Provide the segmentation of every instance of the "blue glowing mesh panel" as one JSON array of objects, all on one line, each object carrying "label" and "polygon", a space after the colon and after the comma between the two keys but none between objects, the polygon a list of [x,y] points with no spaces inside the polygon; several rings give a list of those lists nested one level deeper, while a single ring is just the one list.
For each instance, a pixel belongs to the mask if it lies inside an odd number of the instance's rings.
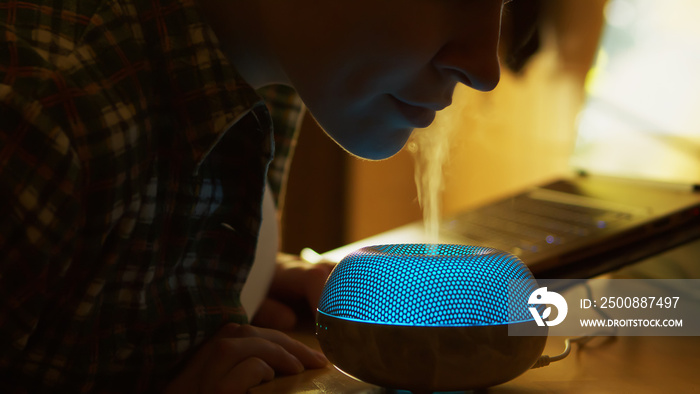
[{"label": "blue glowing mesh panel", "polygon": [[527,308],[528,297],[538,287],[529,269],[516,256],[490,248],[460,245],[430,244],[398,244],[367,247],[350,254],[335,267],[326,284],[319,305],[319,311],[335,317],[387,324],[445,326],[461,326],[500,324],[533,319]]}]

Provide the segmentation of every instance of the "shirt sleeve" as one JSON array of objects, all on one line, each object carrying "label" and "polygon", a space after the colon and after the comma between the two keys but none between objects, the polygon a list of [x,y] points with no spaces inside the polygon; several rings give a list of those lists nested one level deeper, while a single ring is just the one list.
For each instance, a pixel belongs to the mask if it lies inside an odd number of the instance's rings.
[{"label": "shirt sleeve", "polygon": [[75,236],[82,222],[78,188],[81,170],[76,152],[71,148],[71,142],[63,131],[46,117],[39,102],[21,99],[7,84],[0,84],[0,350],[0,371],[3,375],[14,365],[13,361],[25,348],[42,315],[47,312],[52,293],[70,267],[75,246]]}]

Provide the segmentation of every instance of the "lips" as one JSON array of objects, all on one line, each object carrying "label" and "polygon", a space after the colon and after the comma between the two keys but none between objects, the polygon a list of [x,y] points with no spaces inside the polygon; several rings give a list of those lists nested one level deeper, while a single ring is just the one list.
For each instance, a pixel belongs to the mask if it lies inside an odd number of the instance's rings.
[{"label": "lips", "polygon": [[398,99],[394,98],[398,109],[402,116],[413,126],[417,128],[424,128],[429,126],[433,121],[436,115],[436,111],[425,107],[412,105]]},{"label": "lips", "polygon": [[436,112],[446,107],[448,105],[434,104],[417,105],[405,101],[394,96],[391,96],[394,100],[399,111],[408,122],[413,126],[417,128],[424,128],[429,126],[435,120]]}]

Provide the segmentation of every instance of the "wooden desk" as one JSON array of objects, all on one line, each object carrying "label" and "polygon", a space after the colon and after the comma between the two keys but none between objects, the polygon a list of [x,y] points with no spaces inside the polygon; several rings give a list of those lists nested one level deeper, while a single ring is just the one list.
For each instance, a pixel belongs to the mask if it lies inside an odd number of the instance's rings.
[{"label": "wooden desk", "polygon": [[[700,337],[601,337],[593,340],[583,347],[575,345],[567,358],[543,368],[529,370],[510,382],[481,391],[487,393],[659,393],[673,392],[682,393],[700,392]],[[299,375],[280,377],[250,391],[255,394],[279,393],[384,393],[388,390],[351,379],[330,365],[322,369],[306,371]],[[564,348],[564,337],[549,337],[544,354],[553,355],[561,353]],[[315,339],[311,333],[293,333],[294,337],[318,349]]]},{"label": "wooden desk", "polygon": [[[690,337],[597,337],[583,347],[574,344],[571,354],[566,358],[542,368],[529,370],[512,381],[479,392],[492,393],[700,393],[700,336]],[[273,393],[382,393],[388,390],[354,380],[330,366],[319,370],[311,370],[295,376],[280,377],[251,391],[256,394]],[[612,277],[700,278],[700,241],[686,246],[616,272]],[[549,337],[543,354],[552,356],[560,354],[564,349],[564,337]],[[320,349],[310,326],[305,331],[292,333],[294,337],[314,348]]]}]

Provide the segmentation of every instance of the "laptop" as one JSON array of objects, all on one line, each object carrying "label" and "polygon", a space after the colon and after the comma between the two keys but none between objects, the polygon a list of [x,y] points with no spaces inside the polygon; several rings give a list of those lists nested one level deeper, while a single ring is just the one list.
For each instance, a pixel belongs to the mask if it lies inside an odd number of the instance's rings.
[{"label": "laptop", "polygon": [[[518,255],[538,278],[589,278],[654,255],[700,237],[700,110],[700,27],[695,23],[700,17],[700,3],[695,0],[610,0],[606,10],[606,21],[596,62],[586,87],[586,101],[579,117],[577,143],[571,159],[572,176],[529,188],[513,196],[443,219],[438,242],[489,246]],[[384,243],[429,242],[422,222],[416,222],[324,254],[327,259],[338,261],[346,254],[362,246]]]}]

